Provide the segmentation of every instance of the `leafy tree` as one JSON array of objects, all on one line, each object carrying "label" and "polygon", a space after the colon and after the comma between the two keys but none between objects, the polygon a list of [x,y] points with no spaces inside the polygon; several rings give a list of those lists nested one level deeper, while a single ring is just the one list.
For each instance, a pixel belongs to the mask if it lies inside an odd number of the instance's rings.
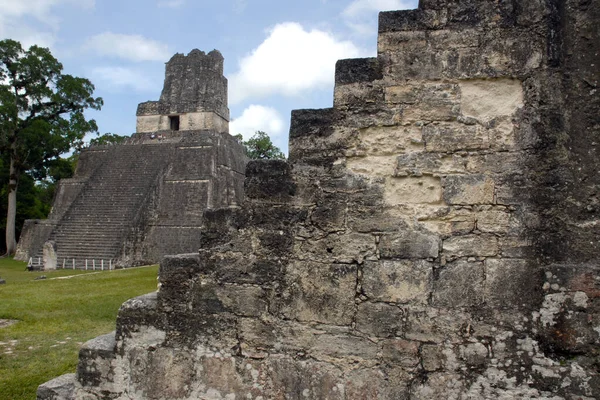
[{"label": "leafy tree", "polygon": [[33,45],[26,51],[18,41],[7,39],[0,41],[0,151],[8,164],[9,170],[7,195],[6,250],[8,254],[13,254],[16,248],[15,226],[17,211],[17,191],[21,177],[25,172],[37,179],[45,177],[54,160],[72,148],[81,146],[86,133],[97,132],[97,126],[94,120],[87,120],[83,111],[89,108],[99,110],[103,104],[102,98],[93,98],[94,85],[88,80],[61,73],[64,67],[51,53],[48,49]]},{"label": "leafy tree", "polygon": [[247,156],[252,159],[284,159],[286,158],[283,152],[276,146],[272,142],[269,136],[264,131],[257,131],[251,138],[244,142],[241,134],[234,136],[245,146]]},{"label": "leafy tree", "polygon": [[91,139],[89,143],[90,146],[101,145],[109,145],[118,144],[123,142],[129,137],[125,136],[121,136],[116,134],[110,133],[106,133],[98,137]]}]

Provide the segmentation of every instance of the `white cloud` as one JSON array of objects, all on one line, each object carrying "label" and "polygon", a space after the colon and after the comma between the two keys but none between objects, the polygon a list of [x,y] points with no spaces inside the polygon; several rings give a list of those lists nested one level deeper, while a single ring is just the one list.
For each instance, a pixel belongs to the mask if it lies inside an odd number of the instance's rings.
[{"label": "white cloud", "polygon": [[9,23],[3,23],[0,19],[0,37],[5,38],[10,38],[19,41],[24,49],[27,49],[34,44],[43,47],[49,48],[54,46],[56,39],[53,31],[41,31],[24,24],[8,22]]},{"label": "white cloud", "polygon": [[235,135],[241,133],[246,141],[248,139],[257,131],[264,131],[272,138],[279,136],[283,133],[284,124],[283,120],[277,111],[273,108],[260,105],[251,105],[243,111],[241,116],[231,121],[229,130],[232,135]]},{"label": "white cloud", "polygon": [[104,56],[111,56],[133,61],[168,61],[171,55],[167,45],[139,35],[116,34],[111,32],[104,32],[104,33],[96,35],[87,39],[85,47],[92,51]]},{"label": "white cloud", "polygon": [[[0,0],[0,37],[8,37],[20,41],[26,49],[33,44],[35,44],[45,47],[49,47],[53,45],[56,39],[56,33],[59,29],[61,20],[52,13],[52,9],[56,6],[62,4],[70,4],[82,8],[92,8],[96,5],[94,0]],[[33,24],[26,19],[32,18],[37,21]]]},{"label": "white cloud", "polygon": [[141,71],[123,67],[117,67],[111,66],[109,67],[96,67],[91,72],[91,78],[93,82],[99,82],[97,85],[112,91],[120,91],[126,89],[132,89],[139,92],[154,92],[158,90],[158,84],[152,81]]},{"label": "white cloud", "polygon": [[29,0],[25,1],[21,0],[0,0],[0,15],[14,17],[21,17],[26,15],[30,15],[38,19],[42,22],[46,21],[50,14],[53,7],[60,4],[72,4],[84,8],[93,8],[95,5],[95,0]]},{"label": "white cloud", "polygon": [[178,8],[182,7],[185,3],[185,0],[162,0],[157,3],[158,7],[171,8]]},{"label": "white cloud", "polygon": [[239,64],[239,70],[229,78],[229,98],[231,105],[250,97],[262,97],[273,94],[282,94],[288,96],[298,95],[305,91],[333,86],[335,65],[337,59],[360,57],[362,52],[351,42],[338,40],[330,33],[318,30],[307,31],[299,23],[283,23],[277,25],[269,31],[269,36],[249,55],[243,58]]}]

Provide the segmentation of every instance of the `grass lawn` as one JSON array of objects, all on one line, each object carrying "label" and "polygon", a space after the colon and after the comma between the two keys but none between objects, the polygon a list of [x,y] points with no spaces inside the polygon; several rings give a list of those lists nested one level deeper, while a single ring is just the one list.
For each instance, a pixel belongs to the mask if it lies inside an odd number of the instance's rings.
[{"label": "grass lawn", "polygon": [[[118,308],[127,299],[156,290],[157,266],[112,271],[92,272],[65,270],[49,272],[25,272],[26,263],[4,258],[0,260],[0,277],[8,282],[0,286],[0,320],[18,320],[13,324],[4,328],[0,323],[0,400],[34,400],[38,385],[62,374],[75,371],[79,347],[87,340],[114,330]],[[47,280],[33,280],[40,275],[46,275]],[[54,278],[77,275],[66,279]]]}]

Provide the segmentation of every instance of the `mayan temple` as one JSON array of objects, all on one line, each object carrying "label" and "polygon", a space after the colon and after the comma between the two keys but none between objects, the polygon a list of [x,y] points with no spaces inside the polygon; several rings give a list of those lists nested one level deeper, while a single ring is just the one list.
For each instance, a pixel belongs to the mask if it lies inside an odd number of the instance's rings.
[{"label": "mayan temple", "polygon": [[359,400],[504,399],[588,400],[600,398],[600,268],[597,260],[600,248],[600,175],[598,169],[600,134],[599,58],[600,48],[600,0],[526,0],[522,1],[422,0],[417,10],[380,13],[377,58],[338,61],[333,108],[292,112],[289,161],[250,161],[245,168],[244,199],[237,206],[205,210],[198,252],[166,257],[161,261],[158,291],[123,303],[116,322],[116,331],[87,342],[80,351],[78,370],[39,386],[38,400],[77,399],[286,399]]},{"label": "mayan temple", "polygon": [[122,145],[95,146],[81,152],[75,176],[60,182],[51,213],[47,220],[26,221],[16,258],[23,261],[43,259],[43,244],[50,243],[54,250],[58,267],[95,269],[156,263],[165,255],[194,251],[200,247],[199,232],[203,210],[237,204],[242,200],[244,170],[246,159],[243,148],[229,133],[229,111],[227,105],[227,81],[223,74],[223,57],[217,50],[207,53],[195,49],[187,55],[177,54],[166,64],[166,77],[160,100],[139,104],[137,112],[137,132]]}]

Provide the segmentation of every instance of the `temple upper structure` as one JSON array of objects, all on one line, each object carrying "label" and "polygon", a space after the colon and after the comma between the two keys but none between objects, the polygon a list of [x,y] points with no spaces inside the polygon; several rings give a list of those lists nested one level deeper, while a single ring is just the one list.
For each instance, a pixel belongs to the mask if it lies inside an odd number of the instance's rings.
[{"label": "temple upper structure", "polygon": [[187,56],[178,52],[166,63],[165,82],[159,101],[150,101],[138,104],[136,133],[175,131],[209,130],[221,133],[229,133],[229,110],[227,106],[227,80],[223,74],[223,64],[224,58],[217,49],[207,53],[194,48]]}]

